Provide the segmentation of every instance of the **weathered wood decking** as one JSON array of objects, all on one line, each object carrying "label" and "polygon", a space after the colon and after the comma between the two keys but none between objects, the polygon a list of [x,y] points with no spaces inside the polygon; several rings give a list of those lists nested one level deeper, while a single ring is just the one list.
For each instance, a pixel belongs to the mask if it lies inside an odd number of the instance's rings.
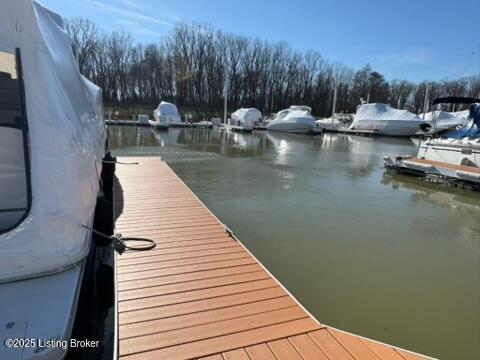
[{"label": "weathered wood decking", "polygon": [[227,234],[223,226],[183,183],[166,164],[157,158],[128,158],[123,161],[138,161],[139,165],[117,166],[116,204],[116,231],[126,236],[141,236],[156,240],[157,248],[144,252],[128,252],[116,256],[116,271],[118,358],[125,360],[195,359],[200,358],[216,360],[239,359],[377,359],[390,359],[394,360],[417,359],[422,357],[321,325],[297,303],[295,299],[272,277],[242,245]]}]

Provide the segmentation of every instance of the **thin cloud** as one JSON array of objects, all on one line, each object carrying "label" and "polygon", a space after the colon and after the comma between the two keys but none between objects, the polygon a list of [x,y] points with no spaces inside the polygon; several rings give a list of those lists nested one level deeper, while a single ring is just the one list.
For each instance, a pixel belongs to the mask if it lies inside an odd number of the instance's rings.
[{"label": "thin cloud", "polygon": [[143,26],[137,22],[125,19],[117,19],[116,21],[115,19],[115,24],[120,26],[125,29],[130,33],[137,35],[143,35],[155,37],[159,37],[165,34],[161,32],[153,30],[151,28]]},{"label": "thin cloud", "polygon": [[399,66],[412,65],[427,64],[433,62],[433,57],[430,51],[423,49],[418,49],[413,51],[401,53],[390,54],[381,56],[377,59],[379,63],[383,64],[387,64],[393,66]]},{"label": "thin cloud", "polygon": [[142,22],[147,22],[153,25],[159,25],[167,27],[172,27],[176,20],[173,16],[166,18],[158,18],[150,16],[145,13],[148,9],[140,4],[142,3],[129,0],[123,0],[115,4],[103,2],[95,0],[85,0],[84,4],[98,11],[100,11],[118,16],[124,20],[136,20]]}]

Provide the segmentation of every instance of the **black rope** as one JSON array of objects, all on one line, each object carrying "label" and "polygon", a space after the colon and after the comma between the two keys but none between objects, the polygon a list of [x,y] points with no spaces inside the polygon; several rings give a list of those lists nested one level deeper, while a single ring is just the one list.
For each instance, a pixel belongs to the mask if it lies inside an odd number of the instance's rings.
[{"label": "black rope", "polygon": [[[81,225],[82,227],[91,231],[98,235],[111,240],[112,245],[115,250],[121,255],[126,249],[134,251],[143,251],[150,250],[156,247],[155,241],[150,239],[145,238],[131,237],[122,237],[122,234],[117,234],[110,236],[103,233],[99,231],[89,227],[85,225]],[[143,242],[143,245],[137,246],[131,246],[127,245],[127,242]]]},{"label": "black rope", "polygon": [[[119,242],[126,247],[124,248],[135,251],[143,251],[150,250],[156,247],[156,244],[154,240],[149,239],[145,238],[131,237],[122,237],[121,233],[113,236],[111,237]],[[143,242],[143,245],[135,246],[136,247],[127,245],[127,242]]]},{"label": "black rope", "polygon": [[129,165],[137,165],[140,163],[138,162],[132,162],[128,163],[124,162],[114,161],[103,160],[102,163],[110,164],[114,164]]}]

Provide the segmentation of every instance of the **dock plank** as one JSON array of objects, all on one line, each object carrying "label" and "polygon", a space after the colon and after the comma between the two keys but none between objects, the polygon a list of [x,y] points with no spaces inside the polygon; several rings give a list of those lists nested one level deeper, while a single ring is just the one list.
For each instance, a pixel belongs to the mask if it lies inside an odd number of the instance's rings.
[{"label": "dock plank", "polygon": [[163,161],[153,158],[128,158],[125,162],[138,162],[138,165],[117,166],[115,192],[116,232],[126,236],[147,237],[156,242],[155,249],[140,252],[130,251],[115,256],[118,356],[121,360],[176,359],[203,359],[208,360],[249,359],[279,360],[286,359],[419,359],[423,357],[323,326],[303,309],[296,301],[248,251],[244,246],[226,233],[224,225],[213,215]]},{"label": "dock plank", "polygon": [[278,360],[303,360],[303,357],[299,354],[295,348],[288,339],[282,339],[274,341],[267,343],[267,344],[272,351],[275,356]]}]

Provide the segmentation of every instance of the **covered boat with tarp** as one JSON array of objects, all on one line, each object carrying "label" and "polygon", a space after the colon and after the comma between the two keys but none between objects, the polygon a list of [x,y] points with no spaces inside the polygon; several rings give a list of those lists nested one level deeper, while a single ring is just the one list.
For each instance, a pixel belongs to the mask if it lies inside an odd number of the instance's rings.
[{"label": "covered boat with tarp", "polygon": [[154,111],[154,120],[149,121],[150,125],[157,127],[164,127],[173,126],[176,124],[181,124],[181,118],[179,114],[178,110],[175,104],[163,101],[162,101]]},{"label": "covered boat with tarp", "polygon": [[480,99],[459,97],[437,98],[432,105],[442,104],[440,103],[468,104],[468,116],[463,126],[442,136],[434,135],[428,137],[421,143],[416,157],[400,156],[393,157],[389,156],[384,157],[386,168],[400,172],[413,174],[439,181],[444,181],[476,190],[480,190]]},{"label": "covered boat with tarp", "polygon": [[91,227],[100,187],[99,181],[105,149],[105,129],[102,116],[102,98],[100,89],[80,74],[62,18],[34,1],[28,0],[3,1],[0,16],[0,339],[0,359],[58,359],[64,356],[67,349],[56,347],[27,346],[15,348],[2,347],[6,338],[66,340],[70,338],[82,280],[91,246],[91,231],[84,227]]},{"label": "covered boat with tarp", "polygon": [[253,131],[254,127],[261,124],[262,120],[262,113],[258,109],[254,108],[241,108],[232,113],[230,121],[231,129],[234,130],[250,132]]},{"label": "covered boat with tarp", "polygon": [[469,111],[467,110],[455,112],[451,112],[438,109],[431,110],[433,111],[418,115],[420,118],[430,125],[431,132],[440,132],[455,129],[463,125],[468,121]]},{"label": "covered boat with tarp", "polygon": [[315,118],[311,114],[311,108],[308,106],[290,106],[290,108],[279,111],[271,121],[269,121],[267,129],[270,131],[276,131],[293,133],[308,134],[313,132],[316,127]]},{"label": "covered boat with tarp", "polygon": [[379,135],[396,136],[414,136],[420,129],[420,125],[425,122],[417,115],[405,110],[396,109],[386,104],[378,103],[358,105],[354,119],[348,130],[355,131],[362,131],[371,132]]}]

